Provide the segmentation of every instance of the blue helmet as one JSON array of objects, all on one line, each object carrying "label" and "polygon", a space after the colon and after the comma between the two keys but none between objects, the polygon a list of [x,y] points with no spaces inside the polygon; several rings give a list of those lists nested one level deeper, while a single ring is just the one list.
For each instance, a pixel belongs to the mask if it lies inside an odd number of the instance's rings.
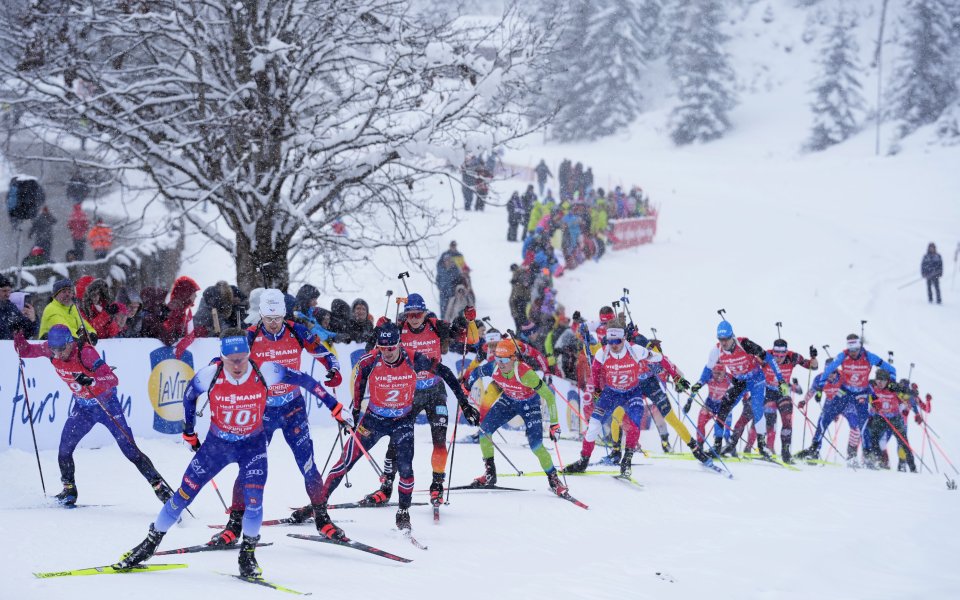
[{"label": "blue helmet", "polygon": [[57,324],[52,327],[48,333],[48,347],[55,349],[59,349],[65,347],[67,343],[73,342],[74,338],[69,328],[63,324]]},{"label": "blue helmet", "polygon": [[420,294],[413,293],[408,296],[403,312],[416,311],[426,312],[427,308],[424,299]]},{"label": "blue helmet", "polygon": [[377,343],[378,346],[397,346],[400,342],[400,331],[396,324],[389,322],[382,325],[378,334]]},{"label": "blue helmet", "polygon": [[734,337],[734,332],[731,324],[728,321],[724,320],[718,324],[717,329],[717,339],[725,339]]}]

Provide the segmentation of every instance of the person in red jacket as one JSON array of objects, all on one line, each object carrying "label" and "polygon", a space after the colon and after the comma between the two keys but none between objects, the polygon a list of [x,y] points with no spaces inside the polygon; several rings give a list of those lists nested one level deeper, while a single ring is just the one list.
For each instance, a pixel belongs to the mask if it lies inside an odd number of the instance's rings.
[{"label": "person in red jacket", "polygon": [[89,227],[89,220],[82,208],[80,204],[75,204],[67,223],[67,226],[70,231],[74,249],[78,260],[82,260],[85,258],[86,238]]},{"label": "person in red jacket", "polygon": [[170,292],[170,302],[164,305],[162,301],[162,291],[155,288],[145,288],[142,294],[145,312],[141,331],[144,337],[155,337],[168,347],[178,342],[175,355],[179,358],[195,337],[188,330],[193,320],[192,307],[200,290],[199,285],[191,277],[181,276],[174,283]]}]

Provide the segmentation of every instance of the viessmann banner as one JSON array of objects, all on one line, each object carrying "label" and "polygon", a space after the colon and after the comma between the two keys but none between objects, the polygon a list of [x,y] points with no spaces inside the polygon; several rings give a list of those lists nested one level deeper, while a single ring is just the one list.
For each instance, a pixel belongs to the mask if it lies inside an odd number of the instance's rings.
[{"label": "viessmann banner", "polygon": [[[119,378],[117,393],[128,422],[137,438],[158,437],[181,434],[183,415],[182,397],[195,371],[208,364],[220,352],[217,339],[198,339],[181,359],[175,359],[172,349],[152,339],[101,340],[95,347]],[[50,361],[45,358],[25,359],[26,390],[20,377],[18,357],[11,341],[0,341],[0,419],[3,435],[0,449],[16,448],[33,452],[33,445],[25,396],[29,399],[39,449],[54,449],[58,447],[61,432],[72,403],[70,389],[56,374]],[[339,388],[331,389],[346,406],[349,402],[352,379],[349,375],[352,365],[363,353],[361,344],[337,344],[335,350],[342,367],[344,381]],[[333,422],[326,409],[318,409],[312,395],[304,391],[311,427],[333,427]],[[82,442],[80,447],[98,447],[115,443],[105,427],[96,426]],[[300,368],[322,382],[326,369],[304,352]],[[576,418],[571,411],[568,419],[564,399],[558,396],[557,403],[564,429],[568,431],[576,428]],[[460,355],[446,354],[443,362],[456,373]],[[209,422],[209,410],[198,419],[197,432],[205,433]],[[556,388],[566,397],[570,387],[567,382],[554,378]],[[448,392],[448,404],[451,416],[457,409],[454,396]],[[198,408],[204,404],[205,394],[198,403]]]}]

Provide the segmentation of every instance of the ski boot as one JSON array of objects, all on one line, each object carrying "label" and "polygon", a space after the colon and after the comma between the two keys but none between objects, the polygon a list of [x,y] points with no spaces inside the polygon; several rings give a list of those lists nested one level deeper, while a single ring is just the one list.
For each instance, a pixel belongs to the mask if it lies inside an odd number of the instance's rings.
[{"label": "ski boot", "polygon": [[558,475],[556,469],[547,474],[548,483],[552,491],[559,496],[563,496],[568,493],[568,488],[563,484]]},{"label": "ski boot", "polygon": [[722,449],[720,452],[720,456],[729,456],[733,458],[737,458],[739,457],[738,453],[736,449],[736,442],[732,438]]},{"label": "ski boot", "polygon": [[75,506],[78,495],[78,492],[75,483],[72,481],[63,481],[63,490],[58,494],[55,497],[61,506],[70,507]]},{"label": "ski boot", "polygon": [[410,520],[409,511],[407,508],[399,508],[396,514],[396,525],[397,529],[402,531],[405,530],[409,531],[412,529]]},{"label": "ski boot", "polygon": [[605,460],[610,462],[608,464],[619,464],[621,460],[622,456],[620,443],[618,441],[611,449],[610,453]]},{"label": "ski boot", "polygon": [[794,462],[789,448],[785,444],[781,451],[781,459],[783,463],[788,464],[793,464]]},{"label": "ski boot", "polygon": [[687,444],[695,458],[702,463],[710,463],[712,460],[703,450],[699,443],[697,442],[695,438],[691,438]]},{"label": "ski boot", "polygon": [[847,466],[852,468],[856,468],[862,466],[859,460],[859,446],[848,446],[847,453]]},{"label": "ski boot", "polygon": [[585,472],[589,463],[589,456],[582,456],[576,461],[567,465],[566,466],[563,471],[565,473],[581,473]]},{"label": "ski boot", "polygon": [[797,452],[796,458],[801,459],[819,459],[820,444],[814,441],[809,448],[802,450],[798,453]]},{"label": "ski boot", "polygon": [[343,530],[333,523],[328,514],[327,509],[325,504],[321,505],[313,505],[313,511],[317,530],[320,535],[335,541],[349,541]]},{"label": "ski boot", "polygon": [[901,461],[899,461],[897,467],[897,471],[900,472],[905,472],[907,471],[907,467],[905,462]]},{"label": "ski boot", "polygon": [[478,488],[493,487],[497,481],[497,476],[496,469],[493,457],[484,459],[484,465],[485,469],[484,474],[474,479],[470,486],[474,488]]},{"label": "ski boot", "polygon": [[150,483],[156,496],[162,503],[166,503],[173,495],[174,493],[168,485],[164,482],[162,478],[154,479]]},{"label": "ski boot", "polygon": [[671,445],[669,439],[669,434],[662,434],[661,437],[661,445],[664,453],[672,453]]},{"label": "ski boot", "polygon": [[381,478],[381,485],[379,489],[367,495],[360,501],[360,505],[365,506],[378,506],[387,504],[392,494],[393,488],[393,483],[394,475],[392,474],[384,474]]},{"label": "ski boot", "polygon": [[620,476],[625,478],[629,478],[632,474],[632,460],[634,452],[633,450],[627,449],[624,453],[622,460],[620,464]]},{"label": "ski boot", "polygon": [[443,502],[443,500],[445,473],[435,473],[433,475],[433,480],[430,486],[430,502],[432,506],[440,506]]},{"label": "ski boot", "polygon": [[313,518],[314,513],[312,505],[307,505],[294,510],[291,514],[290,519],[295,523],[304,523],[309,519]]},{"label": "ski boot", "polygon": [[758,437],[757,442],[757,453],[764,459],[773,462],[775,461],[775,457],[773,453],[767,448],[765,443],[762,439]]},{"label": "ski boot", "polygon": [[259,535],[254,537],[243,535],[238,558],[240,576],[246,578],[256,578],[260,577],[262,570],[259,566],[255,557],[255,549],[260,539]]},{"label": "ski boot", "polygon": [[147,537],[135,547],[123,555],[119,561],[112,566],[117,569],[129,569],[147,560],[152,557],[156,550],[165,533],[155,529],[154,524],[151,523]]},{"label": "ski boot", "polygon": [[213,536],[208,544],[210,546],[226,546],[234,544],[240,535],[242,528],[242,521],[244,513],[244,509],[232,509],[229,514],[228,521],[223,530]]}]

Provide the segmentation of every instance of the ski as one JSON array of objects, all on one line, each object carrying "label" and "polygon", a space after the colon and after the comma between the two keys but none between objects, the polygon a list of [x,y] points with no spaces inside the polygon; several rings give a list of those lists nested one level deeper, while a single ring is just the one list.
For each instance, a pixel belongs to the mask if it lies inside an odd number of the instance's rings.
[{"label": "ski", "polygon": [[307,596],[312,595],[312,592],[301,592],[272,582],[264,579],[261,577],[245,577],[237,574],[219,573],[222,575],[229,576],[242,581],[266,587],[276,590],[297,595],[302,595]]},{"label": "ski", "polygon": [[439,505],[434,505],[433,508],[433,519],[435,524],[439,524],[440,516]]},{"label": "ski", "polygon": [[621,481],[626,484],[634,486],[642,491],[644,489],[644,485],[636,480],[629,476],[619,475],[611,475],[613,479]]},{"label": "ski", "polygon": [[[309,525],[314,523],[313,517],[309,517],[301,521],[289,517],[277,519],[266,520],[261,523],[261,526],[299,525]],[[226,525],[220,524],[208,524],[208,528],[215,529],[224,529]],[[335,523],[352,523],[355,521],[348,519],[338,519],[332,521]]]},{"label": "ski", "polygon": [[110,574],[121,574],[171,570],[176,569],[187,568],[188,564],[140,564],[127,569],[119,569],[109,565],[71,570],[66,571],[33,573],[36,578],[49,578],[71,576],[84,576]]},{"label": "ski", "polygon": [[412,562],[411,559],[404,558],[374,547],[358,542],[351,540],[345,541],[330,539],[323,536],[315,535],[293,534],[287,534],[288,537],[348,547],[396,561],[404,563]]},{"label": "ski", "polygon": [[718,474],[726,477],[729,479],[733,479],[733,474],[718,466],[717,466],[712,459],[707,462],[701,462],[700,464],[704,467],[709,469]]},{"label": "ski", "polygon": [[579,507],[585,509],[589,509],[588,505],[578,500],[569,494],[569,492],[565,492],[565,493],[561,495],[557,495],[557,497],[568,501]]},{"label": "ski", "polygon": [[[174,549],[159,551],[154,553],[154,556],[192,553],[212,551],[227,550],[237,549],[239,546],[236,542],[229,544],[218,544],[211,542],[204,544],[185,547]],[[257,543],[257,547],[271,546],[274,543]]]},{"label": "ski", "polygon": [[[600,475],[607,475],[616,474],[616,471],[593,470],[580,472],[564,473],[558,470],[559,474],[567,476],[577,476]],[[543,471],[534,471],[532,472],[524,472],[522,476],[527,477],[534,477],[532,476],[542,477],[548,475]],[[519,476],[515,473],[510,473],[506,474],[498,474],[498,477],[508,477],[506,476],[514,477]]]},{"label": "ski", "polygon": [[56,504],[52,506],[61,507],[70,510],[70,509],[89,508],[107,507],[111,507],[116,506],[111,504],[70,504],[68,505]]},{"label": "ski", "polygon": [[405,529],[403,530],[399,530],[408,541],[415,547],[421,550],[428,550],[428,546],[425,545],[420,542],[412,535],[412,531],[409,529]]},{"label": "ski", "polygon": [[800,471],[801,469],[789,464],[785,463],[777,457],[771,456],[767,456],[760,454],[744,453],[740,455],[749,461],[760,461],[767,462],[778,465],[789,470]]},{"label": "ski", "polygon": [[462,485],[460,486],[456,486],[448,487],[448,490],[454,491],[461,490],[495,491],[533,491],[526,489],[494,485],[484,486]]},{"label": "ski", "polygon": [[[337,509],[369,508],[390,507],[396,507],[400,504],[396,502],[390,502],[382,504],[366,504],[359,501],[357,502],[335,504],[329,504],[327,507],[328,510]],[[426,502],[412,502],[410,506],[425,506],[429,504]]]}]

